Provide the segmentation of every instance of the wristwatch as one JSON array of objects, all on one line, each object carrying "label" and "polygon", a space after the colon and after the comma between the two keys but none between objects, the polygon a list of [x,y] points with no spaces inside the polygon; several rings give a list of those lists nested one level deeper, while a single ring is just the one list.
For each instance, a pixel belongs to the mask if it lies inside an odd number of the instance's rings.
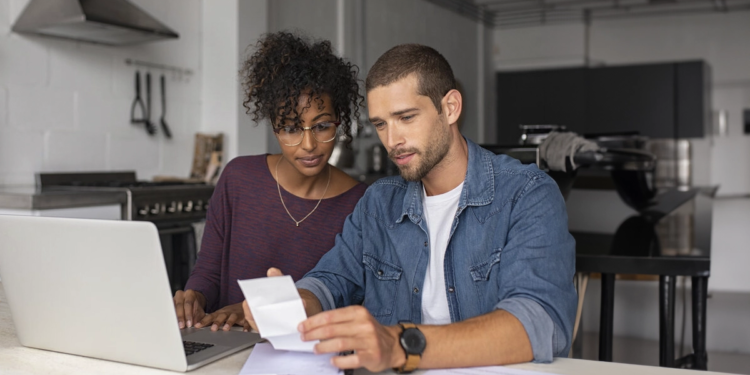
[{"label": "wristwatch", "polygon": [[422,332],[418,329],[414,323],[408,322],[400,322],[399,324],[402,328],[399,339],[401,347],[404,349],[406,356],[406,362],[402,367],[392,369],[398,373],[412,373],[418,366],[426,346],[426,339]]}]

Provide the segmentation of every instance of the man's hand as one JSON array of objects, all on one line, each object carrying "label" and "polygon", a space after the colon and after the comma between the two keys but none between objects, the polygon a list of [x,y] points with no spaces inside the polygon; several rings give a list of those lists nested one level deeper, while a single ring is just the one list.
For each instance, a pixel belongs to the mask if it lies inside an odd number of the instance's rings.
[{"label": "man's hand", "polygon": [[372,372],[379,372],[384,370],[403,366],[406,359],[405,354],[399,343],[400,327],[394,326],[383,326],[374,319],[367,309],[361,306],[351,306],[324,312],[315,315],[302,322],[298,327],[304,341],[321,340],[315,347],[315,353],[334,353],[353,350],[354,354],[346,356],[338,356],[331,359],[334,365],[343,369],[351,369],[363,367]]},{"label": "man's hand", "polygon": [[241,302],[236,304],[229,305],[210,314],[205,315],[199,322],[195,324],[196,329],[211,326],[211,331],[218,331],[220,328],[225,331],[229,331],[234,324],[242,325],[245,331],[249,331],[250,325],[245,321]]},{"label": "man's hand", "polygon": [[188,327],[192,327],[194,322],[197,322],[204,318],[205,314],[205,298],[202,293],[191,290],[181,291],[183,290],[178,290],[173,298],[178,321],[179,328],[182,329]]}]

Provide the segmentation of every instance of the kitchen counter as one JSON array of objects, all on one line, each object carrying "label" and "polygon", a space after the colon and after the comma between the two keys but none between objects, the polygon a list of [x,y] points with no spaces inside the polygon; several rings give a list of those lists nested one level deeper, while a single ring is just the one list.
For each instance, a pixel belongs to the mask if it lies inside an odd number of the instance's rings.
[{"label": "kitchen counter", "polygon": [[0,186],[0,209],[38,210],[82,207],[119,204],[120,205],[127,203],[127,193],[124,191],[91,191],[41,190],[33,186]]}]

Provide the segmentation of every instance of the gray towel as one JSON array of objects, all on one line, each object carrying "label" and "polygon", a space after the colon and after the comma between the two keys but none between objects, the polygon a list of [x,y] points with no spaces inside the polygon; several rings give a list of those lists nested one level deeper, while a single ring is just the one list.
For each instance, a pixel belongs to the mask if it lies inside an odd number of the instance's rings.
[{"label": "gray towel", "polygon": [[569,156],[574,171],[576,168],[574,161],[574,155],[579,152],[592,151],[598,150],[599,146],[594,142],[586,139],[571,132],[551,132],[543,141],[539,146],[540,158],[546,162],[548,168],[553,171],[563,171],[567,172],[565,160]]}]

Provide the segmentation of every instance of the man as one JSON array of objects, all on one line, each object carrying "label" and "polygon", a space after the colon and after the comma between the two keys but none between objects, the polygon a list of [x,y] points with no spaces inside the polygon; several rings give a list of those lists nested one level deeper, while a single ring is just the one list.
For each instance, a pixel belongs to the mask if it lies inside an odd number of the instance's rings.
[{"label": "man", "polygon": [[[462,108],[462,96],[456,89],[452,69],[441,54],[429,47],[411,44],[394,47],[377,60],[366,80],[369,117],[391,158],[399,166],[401,177],[383,178],[371,186],[346,221],[333,249],[297,284],[309,318],[298,326],[304,341],[319,340],[317,354],[353,350],[353,355],[334,357],[333,363],[340,368],[365,367],[372,372],[391,368],[405,372],[420,368],[443,368],[506,364],[529,361],[546,362],[569,351],[576,306],[574,283],[574,241],[568,230],[564,201],[555,183],[534,165],[525,166],[510,157],[495,155],[461,136],[457,124]],[[270,269],[268,276],[280,275],[279,269]],[[251,316],[245,302],[245,315]]]}]

